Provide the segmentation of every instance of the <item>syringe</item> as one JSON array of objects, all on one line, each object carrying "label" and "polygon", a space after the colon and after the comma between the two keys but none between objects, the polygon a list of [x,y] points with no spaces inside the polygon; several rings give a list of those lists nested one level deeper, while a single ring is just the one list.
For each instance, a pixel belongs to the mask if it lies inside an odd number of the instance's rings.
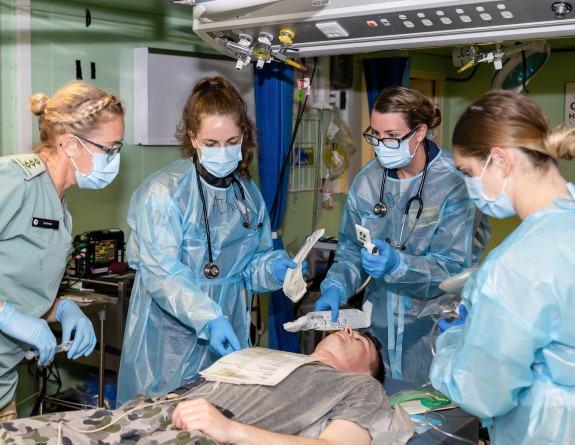
[{"label": "syringe", "polygon": [[[73,341],[69,341],[56,346],[55,353],[64,352],[68,351],[71,347]],[[27,360],[31,360],[35,357],[39,357],[39,351],[35,350],[30,350],[26,352],[25,357]]]}]

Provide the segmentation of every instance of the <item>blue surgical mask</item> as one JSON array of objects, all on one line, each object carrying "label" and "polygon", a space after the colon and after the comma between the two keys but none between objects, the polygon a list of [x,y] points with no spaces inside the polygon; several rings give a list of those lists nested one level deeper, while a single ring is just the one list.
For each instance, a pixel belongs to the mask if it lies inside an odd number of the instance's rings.
[{"label": "blue surgical mask", "polygon": [[485,196],[483,184],[481,180],[491,159],[491,156],[489,156],[480,176],[476,177],[465,177],[465,180],[469,196],[474,201],[476,205],[483,213],[500,219],[509,217],[517,214],[508,197],[505,192],[505,187],[507,183],[508,177],[505,178],[501,193],[495,199],[490,199]]},{"label": "blue surgical mask", "polygon": [[410,152],[409,143],[415,134],[408,139],[401,141],[399,148],[395,149],[386,147],[380,140],[378,145],[373,147],[381,165],[386,168],[391,169],[401,168],[409,164],[415,155],[419,145],[419,141],[412,155]]},{"label": "blue surgical mask", "polygon": [[201,155],[200,164],[211,174],[219,178],[223,178],[227,176],[235,170],[242,159],[242,154],[241,150],[242,142],[238,144],[224,147],[202,147],[198,145],[201,151]]},{"label": "blue surgical mask", "polygon": [[120,154],[118,154],[108,162],[108,155],[101,153],[93,153],[89,150],[81,139],[77,139],[81,144],[93,157],[92,164],[92,168],[89,173],[85,174],[81,173],[75,163],[73,158],[70,158],[76,169],[75,175],[79,188],[84,189],[102,189],[111,183],[118,174],[120,165]]}]

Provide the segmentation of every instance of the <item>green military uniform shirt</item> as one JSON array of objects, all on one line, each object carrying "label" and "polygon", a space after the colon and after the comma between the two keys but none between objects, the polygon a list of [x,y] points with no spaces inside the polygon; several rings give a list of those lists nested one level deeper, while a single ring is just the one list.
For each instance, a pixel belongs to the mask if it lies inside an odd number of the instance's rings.
[{"label": "green military uniform shirt", "polygon": [[[0,158],[0,299],[10,304],[19,312],[34,317],[41,317],[50,309],[55,299],[65,269],[71,243],[71,216],[67,210],[65,200],[60,200],[53,183],[42,160],[36,154],[26,154]],[[30,346],[0,333],[0,407],[5,406],[13,397],[18,377],[15,368]]]}]

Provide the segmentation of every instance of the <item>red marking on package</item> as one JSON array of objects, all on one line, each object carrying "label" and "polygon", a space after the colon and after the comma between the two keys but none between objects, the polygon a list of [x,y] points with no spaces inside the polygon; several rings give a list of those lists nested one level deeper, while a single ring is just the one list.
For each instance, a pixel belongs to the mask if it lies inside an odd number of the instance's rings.
[{"label": "red marking on package", "polygon": [[297,81],[298,89],[302,89],[307,88],[310,86],[310,82],[309,78],[305,78],[303,79],[298,79]]}]

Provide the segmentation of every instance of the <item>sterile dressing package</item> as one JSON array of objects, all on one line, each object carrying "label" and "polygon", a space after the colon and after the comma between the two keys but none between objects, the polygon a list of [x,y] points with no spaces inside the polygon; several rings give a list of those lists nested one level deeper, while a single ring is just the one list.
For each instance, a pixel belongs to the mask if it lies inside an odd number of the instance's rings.
[{"label": "sterile dressing package", "polygon": [[302,274],[302,264],[314,245],[324,233],[325,229],[319,229],[307,238],[303,246],[292,260],[298,265],[295,269],[288,269],[285,278],[283,285],[283,293],[295,303],[299,301],[305,294],[307,290],[307,286]]},{"label": "sterile dressing package", "polygon": [[303,316],[292,322],[284,323],[284,329],[289,332],[297,332],[303,330],[307,330],[311,329],[323,331],[330,330],[340,330],[349,325],[353,329],[358,329],[370,327],[371,322],[371,315],[373,306],[370,301],[366,301],[361,311],[357,309],[344,309],[339,311],[338,320],[334,323],[331,318],[331,311],[325,311],[311,312]]}]

